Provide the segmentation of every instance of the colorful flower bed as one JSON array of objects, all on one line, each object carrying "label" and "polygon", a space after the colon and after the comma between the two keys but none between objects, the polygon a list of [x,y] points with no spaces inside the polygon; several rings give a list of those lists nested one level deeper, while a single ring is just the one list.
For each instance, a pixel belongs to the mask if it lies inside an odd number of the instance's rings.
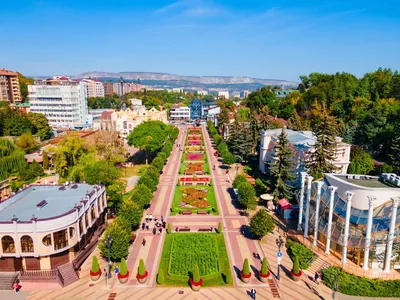
[{"label": "colorful flower bed", "polygon": [[188,140],[200,140],[202,139],[202,135],[198,134],[190,134],[192,135],[188,135]]},{"label": "colorful flower bed", "polygon": [[212,235],[199,233],[199,234],[174,235],[172,243],[168,274],[187,277],[189,273],[193,271],[193,267],[197,262],[201,276],[216,274],[220,273],[219,254],[216,238]]},{"label": "colorful flower bed", "polygon": [[202,153],[187,153],[186,156],[186,160],[198,161],[199,160],[204,160],[204,154]]},{"label": "colorful flower bed", "polygon": [[193,146],[187,146],[186,145],[185,150],[186,154],[188,152],[196,152],[203,151],[206,149],[202,146],[199,146],[195,145]]},{"label": "colorful flower bed", "polygon": [[188,140],[188,145],[191,146],[200,145],[202,144],[201,140]]},{"label": "colorful flower bed", "polygon": [[206,200],[206,196],[208,191],[209,190],[205,189],[186,188],[182,190],[182,192],[183,196],[181,200],[182,202],[180,206],[181,207],[188,205],[192,207],[199,208],[205,208],[210,206],[210,203]]},{"label": "colorful flower bed", "polygon": [[189,136],[191,134],[201,134],[201,129],[199,128],[190,128],[188,131]]},{"label": "colorful flower bed", "polygon": [[185,173],[188,174],[192,174],[197,173],[195,174],[204,173],[204,163],[200,163],[202,162],[198,163],[189,163],[185,165]]}]

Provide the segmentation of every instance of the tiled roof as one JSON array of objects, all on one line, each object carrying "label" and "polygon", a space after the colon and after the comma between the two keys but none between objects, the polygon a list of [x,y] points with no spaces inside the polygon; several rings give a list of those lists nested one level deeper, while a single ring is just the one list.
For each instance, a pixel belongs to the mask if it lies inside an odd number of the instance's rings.
[{"label": "tiled roof", "polygon": [[7,70],[3,68],[4,69],[0,69],[0,75],[5,76],[16,76],[19,75],[15,72],[8,70]]}]

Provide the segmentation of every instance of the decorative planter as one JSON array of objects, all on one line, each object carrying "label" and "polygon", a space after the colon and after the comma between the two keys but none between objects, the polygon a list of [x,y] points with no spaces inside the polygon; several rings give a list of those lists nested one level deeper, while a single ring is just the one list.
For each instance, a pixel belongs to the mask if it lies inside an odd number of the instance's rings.
[{"label": "decorative planter", "polygon": [[304,273],[300,270],[301,271],[297,274],[294,273],[292,269],[291,271],[291,276],[293,280],[297,282],[298,281],[300,281],[301,277],[303,274]]},{"label": "decorative planter", "polygon": [[102,273],[100,269],[99,270],[98,272],[92,272],[90,269],[90,277],[92,281],[97,281],[100,277]]},{"label": "decorative planter", "polygon": [[192,278],[190,278],[190,285],[193,291],[199,291],[203,283],[203,279],[201,277],[199,282],[194,282]]},{"label": "decorative planter", "polygon": [[261,274],[263,273],[259,272],[259,277],[261,282],[266,283],[268,279],[270,276],[270,272],[269,269],[267,274]]},{"label": "decorative planter", "polygon": [[251,271],[248,275],[243,274],[241,270],[240,275],[241,275],[241,279],[244,283],[248,283],[249,282],[252,275]]},{"label": "decorative planter", "polygon": [[136,277],[139,282],[139,283],[144,284],[147,280],[148,275],[148,271],[146,270],[144,275],[142,276],[138,274],[137,273]]},{"label": "decorative planter", "polygon": [[127,282],[129,278],[129,271],[127,271],[127,274],[123,275],[122,276],[119,272],[118,275],[118,280],[121,282],[119,283],[123,283],[123,284]]}]

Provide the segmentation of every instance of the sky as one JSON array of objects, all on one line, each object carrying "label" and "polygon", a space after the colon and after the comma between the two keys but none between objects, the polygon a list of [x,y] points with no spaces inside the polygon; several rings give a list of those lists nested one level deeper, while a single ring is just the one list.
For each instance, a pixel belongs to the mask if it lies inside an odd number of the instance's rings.
[{"label": "sky", "polygon": [[0,45],[0,67],[17,71],[29,76],[64,74],[73,75],[88,71],[125,72],[163,72],[181,75],[209,76],[245,76],[268,79],[298,80],[299,76],[315,72],[329,73],[346,72],[361,76],[380,67],[400,70],[400,1],[318,0],[249,0],[245,1],[229,0],[70,0],[0,0],[0,17],[2,30]]}]

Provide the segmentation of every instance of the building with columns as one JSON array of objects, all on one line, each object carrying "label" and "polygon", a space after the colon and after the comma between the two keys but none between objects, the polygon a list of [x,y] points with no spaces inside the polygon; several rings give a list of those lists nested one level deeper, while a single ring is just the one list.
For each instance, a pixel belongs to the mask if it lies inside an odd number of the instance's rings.
[{"label": "building with columns", "polygon": [[24,271],[23,272],[35,271],[36,276],[40,276],[40,271],[50,271],[55,269],[68,263],[71,268],[78,269],[84,260],[94,248],[100,235],[104,229],[104,225],[107,203],[105,187],[101,185],[75,184],[68,185],[31,185],[0,203],[0,272]]},{"label": "building with columns", "polygon": [[327,254],[334,252],[340,257],[343,265],[351,261],[366,270],[388,272],[392,269],[400,269],[400,212],[397,208],[400,200],[400,177],[395,174],[383,174],[379,177],[364,175],[325,174],[323,179],[315,181],[303,171],[301,177],[301,187],[299,193],[299,209],[298,230],[303,230],[304,237],[311,237],[314,247],[318,244],[324,248]]}]

